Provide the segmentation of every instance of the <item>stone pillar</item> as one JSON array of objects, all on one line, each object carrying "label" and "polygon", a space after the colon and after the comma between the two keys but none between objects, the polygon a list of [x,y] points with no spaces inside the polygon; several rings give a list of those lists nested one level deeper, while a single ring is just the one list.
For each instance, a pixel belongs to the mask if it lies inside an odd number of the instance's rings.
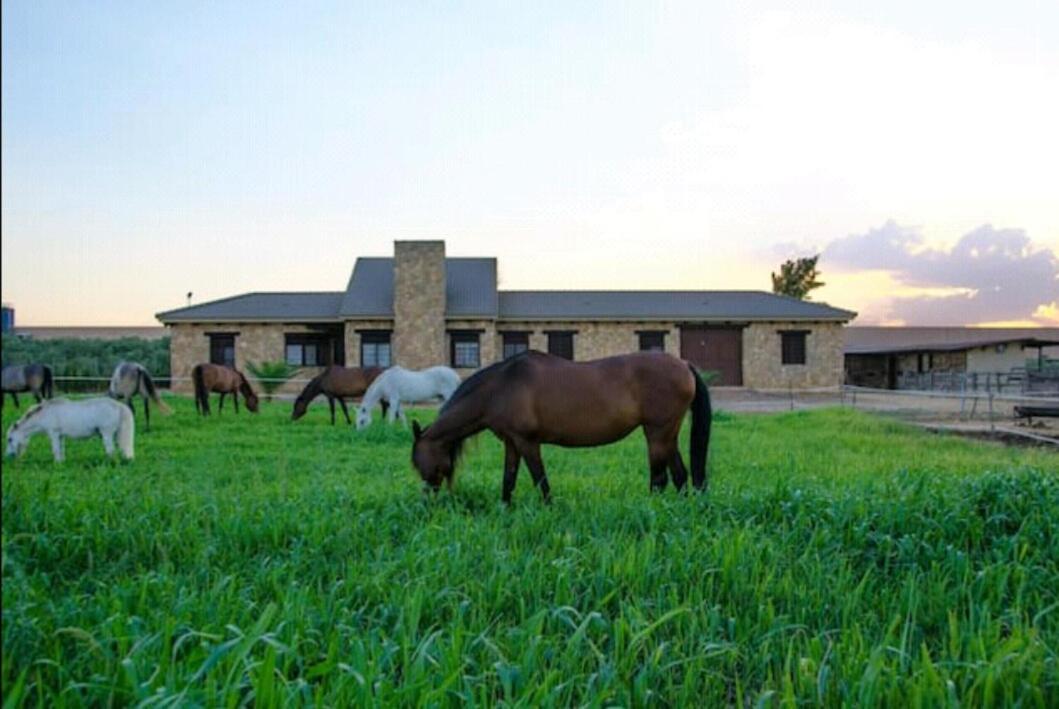
[{"label": "stone pillar", "polygon": [[443,241],[396,241],[395,246],[394,271],[394,326],[392,342],[395,363],[410,369],[421,369],[432,366],[447,364],[445,315],[446,299],[445,245]]}]

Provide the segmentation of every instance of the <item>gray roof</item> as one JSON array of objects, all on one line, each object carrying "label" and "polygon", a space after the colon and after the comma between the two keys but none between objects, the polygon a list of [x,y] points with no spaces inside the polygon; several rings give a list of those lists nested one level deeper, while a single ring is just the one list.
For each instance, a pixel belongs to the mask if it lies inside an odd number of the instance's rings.
[{"label": "gray roof", "polygon": [[893,327],[883,326],[873,327],[866,326],[845,328],[845,354],[863,354],[922,351],[927,352],[954,351],[1010,343],[1021,343],[1033,346],[1048,346],[1059,345],[1059,328],[996,328],[974,327]]},{"label": "gray roof", "polygon": [[566,320],[587,319],[644,320],[823,320],[847,321],[855,317],[855,313],[815,302],[798,300],[761,291],[501,291],[499,295],[499,316],[503,319]]},{"label": "gray roof", "polygon": [[338,309],[343,296],[343,292],[253,292],[159,313],[155,316],[162,322],[211,321],[227,321],[284,320],[338,320]]},{"label": "gray roof", "polygon": [[[446,316],[451,317],[495,317],[497,313],[497,270],[495,258],[446,258]],[[343,317],[393,317],[394,277],[394,258],[358,258],[355,265],[339,310],[339,315]]]}]

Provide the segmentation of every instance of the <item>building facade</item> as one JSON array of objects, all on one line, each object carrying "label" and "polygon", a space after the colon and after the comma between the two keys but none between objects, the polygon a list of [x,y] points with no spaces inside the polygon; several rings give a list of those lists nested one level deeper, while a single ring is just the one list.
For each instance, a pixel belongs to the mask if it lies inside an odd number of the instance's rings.
[{"label": "building facade", "polygon": [[196,364],[209,361],[245,368],[248,362],[285,360],[300,369],[300,378],[314,375],[327,365],[427,367],[443,363],[464,374],[530,348],[581,361],[642,350],[662,350],[684,358],[712,375],[714,385],[775,389],[837,386],[843,379],[843,325],[856,315],[850,311],[755,291],[498,291],[495,258],[447,258],[444,241],[397,241],[392,258],[358,257],[344,292],[251,293],[160,313],[157,318],[170,329],[173,385],[177,390]]}]

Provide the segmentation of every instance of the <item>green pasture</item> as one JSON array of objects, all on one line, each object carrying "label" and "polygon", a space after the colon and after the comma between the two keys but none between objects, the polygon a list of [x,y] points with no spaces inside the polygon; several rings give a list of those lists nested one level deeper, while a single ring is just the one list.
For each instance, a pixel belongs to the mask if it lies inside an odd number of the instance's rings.
[{"label": "green pasture", "polygon": [[[287,403],[262,404],[262,413],[197,418],[189,399],[172,398],[175,416],[153,415],[151,431],[138,430],[134,463],[105,462],[99,440],[67,442],[67,463],[54,465],[46,438],[35,439],[25,458],[2,466],[3,700],[8,705],[279,706],[492,706],[792,706],[797,705],[906,706],[1059,706],[1059,455],[932,435],[892,421],[846,410],[715,417],[707,495],[649,494],[644,445],[639,433],[614,446],[582,450],[544,449],[555,502],[545,507],[523,468],[511,510],[500,506],[502,448],[486,433],[469,448],[452,493],[424,496],[409,463],[411,432],[377,423],[367,433],[329,424],[325,406],[292,424]],[[8,401],[3,417],[4,430],[17,416]],[[426,422],[433,411],[411,413]]]}]

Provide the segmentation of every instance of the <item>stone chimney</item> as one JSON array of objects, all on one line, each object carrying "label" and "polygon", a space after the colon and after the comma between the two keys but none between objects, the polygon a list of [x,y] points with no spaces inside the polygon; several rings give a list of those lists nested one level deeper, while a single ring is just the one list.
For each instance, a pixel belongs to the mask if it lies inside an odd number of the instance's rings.
[{"label": "stone chimney", "polygon": [[437,365],[447,365],[445,312],[446,306],[445,241],[396,241],[394,264],[394,326],[393,335],[394,363],[410,369],[420,369]]}]

